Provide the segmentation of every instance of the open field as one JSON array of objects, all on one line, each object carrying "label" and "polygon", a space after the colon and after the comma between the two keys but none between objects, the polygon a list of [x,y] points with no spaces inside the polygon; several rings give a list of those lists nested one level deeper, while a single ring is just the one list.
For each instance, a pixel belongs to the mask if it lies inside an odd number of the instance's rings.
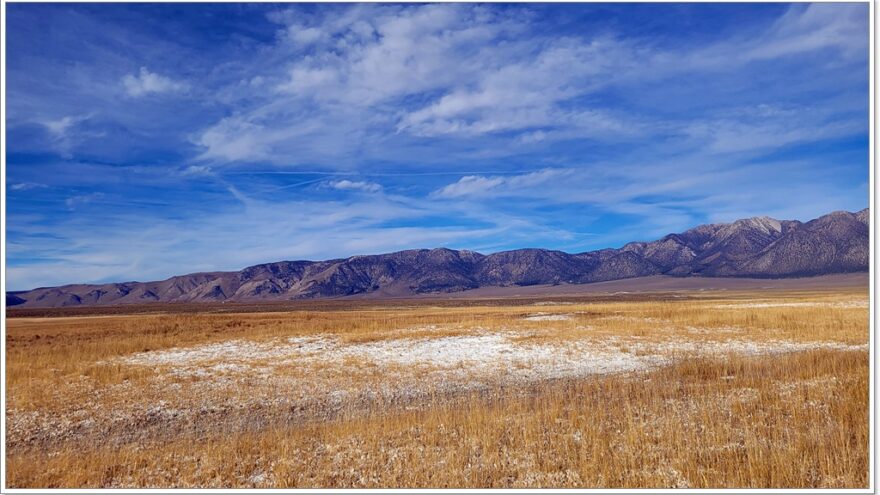
[{"label": "open field", "polygon": [[439,301],[366,301],[244,311],[166,312],[158,305],[151,313],[125,314],[121,307],[108,314],[14,313],[7,321],[7,480],[11,487],[743,487],[866,487],[868,482],[868,290],[840,287],[826,290],[701,291],[617,296],[581,296]]}]

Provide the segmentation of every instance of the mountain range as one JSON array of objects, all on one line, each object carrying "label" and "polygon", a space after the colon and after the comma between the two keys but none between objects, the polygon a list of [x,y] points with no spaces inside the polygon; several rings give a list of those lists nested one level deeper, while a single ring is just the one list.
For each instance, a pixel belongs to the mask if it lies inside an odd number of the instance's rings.
[{"label": "mountain range", "polygon": [[70,285],[7,293],[7,306],[34,307],[52,307],[160,302],[203,302],[281,300],[339,297],[368,294],[395,297],[431,293],[449,293],[484,287],[500,287],[551,284],[584,284],[645,276],[786,278],[869,271],[869,209],[854,213],[839,211],[805,222],[757,217],[732,222],[703,225],[650,242],[632,242],[618,249],[605,249],[575,254],[543,249],[522,249],[485,255],[472,251],[441,248],[409,250],[386,254],[356,256],[325,261],[283,261],[252,266],[239,271],[197,273],[177,276],[161,281]]}]

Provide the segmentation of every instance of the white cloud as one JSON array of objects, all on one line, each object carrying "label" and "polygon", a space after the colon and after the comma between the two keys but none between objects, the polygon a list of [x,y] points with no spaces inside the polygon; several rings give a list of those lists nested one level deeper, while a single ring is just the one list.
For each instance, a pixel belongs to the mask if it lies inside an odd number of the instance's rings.
[{"label": "white cloud", "polygon": [[66,116],[57,120],[44,122],[44,124],[48,131],[55,136],[60,137],[65,135],[68,129],[76,123],[83,119],[70,116]]},{"label": "white cloud", "polygon": [[214,172],[212,168],[206,165],[190,165],[179,172],[181,176],[188,177],[192,177],[207,178],[211,179],[229,192],[232,197],[242,204],[246,206],[252,201],[236,187],[228,182],[222,177]]},{"label": "white cloud", "polygon": [[190,165],[181,171],[181,175],[186,176],[212,176],[213,174],[211,167],[203,165]]},{"label": "white cloud", "polygon": [[[284,82],[274,85],[276,92],[253,94],[256,107],[235,117],[225,119],[206,129],[194,141],[205,149],[201,158],[232,161],[265,160],[281,164],[323,161],[341,163],[340,155],[364,151],[365,144],[376,143],[377,149],[385,150],[380,141],[399,137],[406,140],[407,135],[474,134],[550,122],[554,119],[541,104],[508,108],[505,102],[544,99],[535,80],[525,96],[524,82],[512,90],[504,88],[503,80],[511,74],[500,70],[533,50],[527,41],[497,43],[499,38],[511,38],[527,29],[527,16],[478,6],[446,4],[401,6],[358,5],[344,9],[330,9],[313,17],[292,11],[274,13],[269,19],[285,25],[274,57],[288,61]],[[487,111],[497,102],[502,109],[475,122],[412,117],[409,121],[400,121],[425,98],[418,98],[411,104],[401,104],[401,99],[425,93],[442,95],[457,90],[442,105],[455,106],[454,98],[486,100],[479,105]],[[497,83],[480,95],[467,95],[468,86],[478,86],[483,76],[496,73]],[[305,33],[315,46],[305,51],[290,33]],[[551,52],[539,62],[559,65]],[[315,141],[323,146],[318,154],[314,148]],[[520,67],[523,74],[535,67]],[[545,71],[543,81],[551,78]]]},{"label": "white cloud", "polygon": [[21,183],[16,183],[9,185],[9,189],[15,191],[22,191],[49,187],[45,184],[39,183],[26,182]]},{"label": "white cloud", "polygon": [[40,122],[50,134],[52,146],[64,157],[69,159],[72,148],[78,144],[84,139],[90,137],[100,137],[104,134],[100,132],[83,132],[78,126],[92,118],[95,114],[90,113],[82,115],[77,115],[65,116],[59,119]]},{"label": "white cloud", "polygon": [[463,177],[458,181],[443,187],[434,192],[432,196],[439,198],[484,197],[509,194],[522,191],[544,184],[550,180],[571,174],[571,170],[555,169],[546,169],[535,172],[507,177],[499,176],[493,176],[489,177],[472,175]]},{"label": "white cloud", "polygon": [[[288,201],[270,202],[255,198],[242,208],[222,207],[194,219],[155,219],[145,225],[140,214],[110,211],[98,221],[87,216],[78,216],[60,226],[31,229],[35,235],[47,232],[64,239],[51,248],[43,242],[37,246],[47,261],[10,270],[10,285],[18,290],[43,285],[94,282],[100,280],[154,280],[193,271],[236,270],[253,264],[288,259],[322,259],[427,247],[466,245],[476,249],[521,236],[529,240],[559,237],[560,232],[503,214],[483,215],[478,208],[422,202],[398,201],[382,196],[370,196],[352,202],[322,201]],[[418,219],[451,212],[461,222],[443,226],[416,226],[388,227],[389,222],[415,223]],[[9,247],[13,257],[28,252],[32,255],[30,244],[16,244]],[[467,222],[480,221],[478,228]],[[65,267],[53,273],[53,267]]]},{"label": "white cloud", "polygon": [[65,203],[68,208],[72,210],[78,206],[86,204],[91,203],[104,197],[104,194],[100,192],[96,192],[83,195],[79,195],[70,197],[65,200]]},{"label": "white cloud", "polygon": [[[535,55],[515,56],[492,68],[478,74],[471,88],[461,87],[448,92],[433,103],[405,115],[398,124],[398,130],[406,130],[418,135],[431,136],[446,134],[464,134],[475,135],[501,131],[534,129],[538,127],[575,127],[585,131],[584,138],[627,127],[619,124],[596,127],[581,127],[578,122],[580,113],[596,116],[602,113],[595,109],[583,108],[575,112],[563,108],[563,103],[571,99],[594,91],[615,81],[617,73],[625,72],[627,61],[634,57],[633,48],[624,42],[610,38],[588,41],[563,38],[549,43]],[[607,121],[612,119],[606,114],[601,117]]]},{"label": "white cloud", "polygon": [[196,140],[196,144],[203,146],[206,150],[199,159],[210,159],[219,158],[224,160],[233,161],[248,159],[259,160],[268,156],[269,144],[265,142],[268,131],[261,125],[250,122],[240,116],[226,117],[202,133]]},{"label": "white cloud", "polygon": [[[205,149],[201,158],[223,161],[267,161],[279,165],[343,163],[344,159],[370,152],[387,156],[416,141],[431,146],[425,138],[457,139],[461,150],[467,149],[466,139],[512,135],[511,146],[483,150],[499,156],[570,139],[609,143],[673,136],[683,140],[693,136],[685,123],[663,120],[654,115],[640,115],[638,102],[648,85],[661,85],[671,78],[701,76],[720,71],[733,71],[753,61],[782,58],[792,54],[828,48],[857,54],[864,39],[863,9],[838,4],[825,7],[794,6],[774,24],[748,38],[732,36],[699,46],[658,47],[640,38],[621,38],[612,33],[554,36],[535,33],[528,9],[505,10],[462,4],[410,5],[405,6],[368,4],[305,13],[296,9],[276,12],[268,17],[282,27],[276,44],[265,57],[281,70],[259,76],[264,88],[250,90],[247,109],[202,130],[194,142]],[[637,103],[604,108],[591,96],[611,88]],[[453,151],[446,141],[445,153]],[[732,87],[745,82],[730,81]]]},{"label": "white cloud", "polygon": [[793,5],[768,29],[747,38],[734,38],[679,53],[658,53],[655,57],[655,65],[661,72],[705,70],[733,70],[753,61],[776,60],[795,55],[826,50],[834,50],[834,55],[815,64],[828,64],[839,63],[841,59],[853,59],[867,56],[868,43],[867,34],[868,24],[867,5],[851,3],[805,3]]},{"label": "white cloud", "polygon": [[766,41],[755,46],[748,55],[755,59],[772,59],[792,54],[831,48],[838,49],[839,53],[847,57],[852,57],[867,53],[868,39],[863,35],[867,26],[869,10],[866,5],[809,3],[805,4],[794,4],[787,13],[778,20],[768,34]]},{"label": "white cloud", "polygon": [[282,92],[302,97],[311,97],[324,102],[341,102],[349,105],[368,106],[390,99],[450,85],[466,76],[467,72],[489,61],[484,55],[467,53],[471,47],[491,40],[509,28],[509,24],[496,15],[490,15],[482,8],[449,4],[445,5],[397,6],[359,6],[315,20],[316,26],[305,27],[297,20],[277,19],[288,23],[288,37],[302,43],[317,43],[318,49],[314,55],[299,57],[290,67],[288,81],[277,88]]},{"label": "white cloud", "polygon": [[342,180],[334,181],[329,182],[329,185],[334,188],[340,190],[349,190],[369,192],[378,192],[382,190],[382,186],[376,183],[363,181],[352,181],[346,179]]},{"label": "white cloud", "polygon": [[782,107],[774,105],[761,104],[759,105],[734,108],[708,119],[696,119],[684,127],[684,131],[692,138],[695,144],[706,150],[717,153],[753,152],[757,150],[779,148],[793,144],[841,137],[868,131],[867,123],[853,117],[851,109],[831,105],[820,107],[799,106],[795,107]]},{"label": "white cloud", "polygon": [[306,27],[294,24],[288,27],[288,37],[295,42],[303,45],[307,45],[315,43],[325,38],[327,34],[319,28],[311,27]]},{"label": "white cloud", "polygon": [[135,75],[127,75],[123,77],[122,82],[128,95],[132,97],[140,97],[150,94],[176,92],[187,90],[187,84],[172,79],[150,71],[145,67],[141,67],[139,73]]},{"label": "white cloud", "polygon": [[443,187],[433,194],[438,197],[451,198],[474,195],[484,193],[500,185],[505,183],[505,179],[501,177],[465,176],[458,181]]},{"label": "white cloud", "polygon": [[94,113],[87,113],[89,114],[65,116],[59,119],[40,122],[49,132],[56,142],[67,140],[74,134],[78,125],[82,123],[86,122],[94,117]]}]

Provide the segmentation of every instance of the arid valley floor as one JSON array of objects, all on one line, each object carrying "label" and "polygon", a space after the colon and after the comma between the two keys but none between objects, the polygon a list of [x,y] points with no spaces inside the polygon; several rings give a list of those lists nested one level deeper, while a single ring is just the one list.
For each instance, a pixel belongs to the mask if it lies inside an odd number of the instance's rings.
[{"label": "arid valley floor", "polygon": [[866,487],[868,482],[869,314],[867,286],[861,288],[674,291],[612,297],[593,294],[554,297],[346,302],[259,307],[149,308],[109,308],[101,312],[10,312],[7,322],[7,483],[13,487]]}]

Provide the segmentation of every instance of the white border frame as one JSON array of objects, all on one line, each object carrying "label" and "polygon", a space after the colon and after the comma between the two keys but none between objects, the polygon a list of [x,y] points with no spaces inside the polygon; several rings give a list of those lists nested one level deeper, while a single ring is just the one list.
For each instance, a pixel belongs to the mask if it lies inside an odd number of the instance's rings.
[{"label": "white border frame", "polygon": [[[876,479],[875,380],[877,372],[875,361],[876,298],[875,281],[876,248],[875,241],[876,220],[875,195],[876,185],[875,114],[875,49],[876,45],[875,30],[876,13],[874,0],[851,1],[843,0],[825,0],[818,2],[771,0],[717,0],[707,1],[689,0],[669,1],[647,0],[584,1],[570,3],[869,3],[869,202],[871,227],[869,233],[870,258],[869,275],[870,318],[869,351],[869,434],[870,438],[869,457],[869,487],[862,489],[608,489],[308,489],[86,489],[24,489],[6,488],[6,383],[5,379],[6,361],[5,343],[6,339],[6,151],[6,3],[102,3],[103,0],[78,2],[74,0],[42,0],[14,1],[0,0],[0,58],[2,65],[0,73],[0,181],[0,250],[4,254],[0,273],[0,308],[3,312],[0,329],[4,344],[0,349],[0,362],[4,379],[0,385],[0,398],[3,406],[0,412],[0,493],[61,493],[70,494],[102,492],[111,493],[276,493],[288,492],[303,493],[683,493],[875,493]],[[249,0],[188,0],[188,3],[271,3]],[[439,0],[420,2],[408,0],[387,1],[387,3],[471,3],[460,0]],[[474,0],[474,3],[529,3],[519,0]],[[153,0],[149,2],[106,2],[111,3],[178,3],[174,0]],[[359,3],[336,0],[324,0],[316,3]],[[569,0],[542,0],[542,3],[569,3]],[[363,3],[386,3],[379,0],[358,0]]]}]

